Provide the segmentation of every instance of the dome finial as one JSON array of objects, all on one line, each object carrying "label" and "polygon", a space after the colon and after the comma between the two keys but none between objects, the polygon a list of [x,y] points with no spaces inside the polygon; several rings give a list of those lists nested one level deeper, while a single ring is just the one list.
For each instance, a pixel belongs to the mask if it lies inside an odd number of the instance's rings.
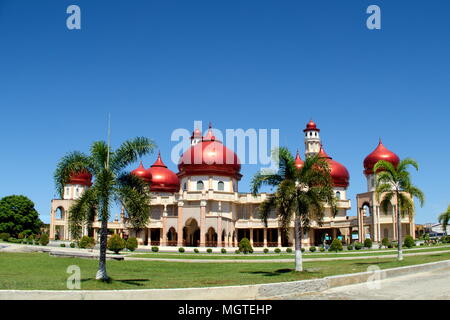
[{"label": "dome finial", "polygon": [[212,122],[210,120],[209,125],[209,129],[212,129]]}]

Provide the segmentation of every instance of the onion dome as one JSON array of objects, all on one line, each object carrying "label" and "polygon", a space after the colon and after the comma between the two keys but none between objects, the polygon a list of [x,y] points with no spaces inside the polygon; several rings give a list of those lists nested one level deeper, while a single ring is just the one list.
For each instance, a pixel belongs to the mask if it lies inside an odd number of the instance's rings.
[{"label": "onion dome", "polygon": [[172,193],[180,191],[180,182],[177,176],[174,172],[167,168],[167,167],[163,162],[159,153],[157,159],[153,165],[146,171],[151,176],[151,180],[150,191],[153,192],[165,192]]},{"label": "onion dome", "polygon": [[314,121],[312,120],[310,120],[306,127],[303,131],[305,132],[312,131],[320,132],[320,129],[318,129]]},{"label": "onion dome", "polygon": [[86,170],[80,172],[71,174],[69,179],[68,184],[79,185],[83,185],[88,187],[92,186],[92,174],[90,173]]},{"label": "onion dome", "polygon": [[240,161],[235,153],[222,144],[222,142],[218,141],[213,134],[211,124],[207,133],[200,142],[190,147],[181,157],[178,166],[179,171],[178,176],[181,177],[188,175],[214,175],[225,176],[239,179],[243,176],[240,173],[241,166]]},{"label": "onion dome", "polygon": [[387,149],[382,143],[381,138],[376,149],[365,158],[363,163],[364,167],[364,172],[366,175],[373,174],[373,168],[378,161],[383,160],[387,161],[393,164],[395,168],[399,164],[400,160],[398,156],[394,153]]},{"label": "onion dome", "polygon": [[142,161],[141,160],[139,167],[132,171],[131,170],[131,174],[132,174],[143,179],[146,182],[150,183],[152,178],[151,174],[144,168]]},{"label": "onion dome", "polygon": [[301,169],[303,167],[304,163],[300,156],[298,149],[297,152],[295,160],[295,165],[297,169]]},{"label": "onion dome", "polygon": [[324,158],[327,162],[330,168],[330,174],[332,178],[334,186],[336,187],[340,187],[347,188],[349,185],[350,176],[348,171],[345,166],[334,160],[324,151],[323,146],[322,146],[318,155],[319,155],[320,158]]}]

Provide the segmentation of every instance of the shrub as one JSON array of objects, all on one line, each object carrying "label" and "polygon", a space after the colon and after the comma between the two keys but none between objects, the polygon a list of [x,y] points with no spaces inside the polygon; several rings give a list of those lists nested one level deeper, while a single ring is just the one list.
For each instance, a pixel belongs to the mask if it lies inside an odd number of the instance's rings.
[{"label": "shrub", "polygon": [[10,238],[10,234],[8,233],[0,233],[0,240],[6,241]]},{"label": "shrub", "polygon": [[353,250],[353,244],[352,246],[351,244],[347,246],[347,250]]},{"label": "shrub", "polygon": [[318,249],[314,246],[310,246],[309,249],[310,252],[314,252]]},{"label": "shrub", "polygon": [[388,238],[383,238],[382,241],[382,245],[386,247],[389,247],[390,242]]},{"label": "shrub", "polygon": [[77,247],[76,246],[76,245],[73,241],[71,244],[70,242],[70,247],[73,248]]},{"label": "shrub", "polygon": [[281,249],[279,248],[277,248],[273,250],[275,251],[273,252],[277,253],[281,253]]},{"label": "shrub", "polygon": [[341,251],[343,250],[343,246],[341,241],[338,239],[334,239],[332,242],[331,247],[330,245],[330,250],[332,251],[339,252],[337,251]]},{"label": "shrub", "polygon": [[208,252],[206,253],[212,253],[212,249],[210,248],[209,247],[206,251]]},{"label": "shrub", "polygon": [[24,232],[23,234],[22,232],[18,234],[17,238],[20,239],[24,239],[25,237]]},{"label": "shrub", "polygon": [[181,246],[178,250],[180,253],[184,253],[185,251],[186,250],[182,247]]},{"label": "shrub", "polygon": [[301,251],[302,253],[305,252],[305,248],[301,248]]},{"label": "shrub", "polygon": [[412,248],[415,244],[415,242],[413,238],[411,237],[413,236],[407,235],[405,238],[404,242],[404,246],[409,247],[407,248]]},{"label": "shrub", "polygon": [[238,250],[235,250],[236,255],[237,254],[240,254],[241,252],[241,251],[237,249]]},{"label": "shrub", "polygon": [[62,243],[61,245],[60,243],[60,247],[66,247],[66,244]]},{"label": "shrub", "polygon": [[222,248],[221,251],[222,255],[223,254],[227,253],[226,249],[224,248]]},{"label": "shrub", "polygon": [[324,247],[320,247],[320,252],[325,252],[325,248]]},{"label": "shrub", "polygon": [[199,250],[196,248],[194,248],[194,252],[197,253],[199,253]]},{"label": "shrub", "polygon": [[293,249],[292,251],[292,248],[287,248],[286,251],[288,253],[292,253]]},{"label": "shrub", "polygon": [[154,245],[151,249],[152,252],[158,252],[159,251],[159,247],[155,246]]},{"label": "shrub", "polygon": [[355,242],[355,248],[356,250],[360,250],[365,246],[360,242]]},{"label": "shrub", "polygon": [[253,250],[249,240],[247,238],[243,238],[239,243],[239,250],[244,253],[247,254],[245,253],[253,252]]},{"label": "shrub", "polygon": [[268,248],[264,248],[263,251],[266,255],[269,251],[269,249]]},{"label": "shrub", "polygon": [[49,238],[48,234],[44,233],[45,234],[42,234],[39,240],[39,243],[44,246],[46,246],[49,242]]},{"label": "shrub", "polygon": [[368,238],[364,240],[364,247],[368,248],[368,249],[372,248],[372,240]]},{"label": "shrub", "polygon": [[107,242],[107,246],[108,250],[112,251],[116,254],[117,254],[125,248],[126,246],[125,240],[121,238],[118,234],[115,234],[109,238]]},{"label": "shrub", "polygon": [[78,244],[79,248],[84,248],[82,249],[89,248],[93,248],[95,246],[95,242],[94,238],[88,236],[84,236],[79,240]]},{"label": "shrub", "polygon": [[130,251],[135,251],[138,246],[138,243],[136,238],[135,237],[131,237],[127,239],[126,244],[126,248]]}]

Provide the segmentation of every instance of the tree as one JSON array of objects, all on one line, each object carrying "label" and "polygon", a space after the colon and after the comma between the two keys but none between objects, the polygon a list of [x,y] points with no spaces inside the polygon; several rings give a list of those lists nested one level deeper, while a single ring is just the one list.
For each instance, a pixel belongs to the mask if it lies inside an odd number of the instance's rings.
[{"label": "tree", "polygon": [[401,228],[401,218],[407,211],[411,219],[414,213],[414,197],[419,200],[421,206],[423,206],[425,199],[423,192],[417,187],[412,184],[410,174],[408,170],[408,166],[412,166],[418,171],[419,168],[417,162],[412,159],[409,158],[402,160],[396,168],[392,163],[382,160],[378,161],[372,169],[376,176],[376,197],[379,202],[381,198],[382,200],[380,204],[384,212],[388,212],[389,204],[395,200],[397,215],[398,255],[398,261],[403,260]]},{"label": "tree", "polygon": [[238,245],[239,247],[239,251],[244,253],[246,254],[253,251],[253,249],[249,240],[250,239],[244,238],[241,239]]},{"label": "tree", "polygon": [[35,234],[39,233],[42,222],[39,218],[39,214],[35,209],[34,204],[30,199],[22,195],[13,195],[4,197],[0,201],[0,233],[9,233],[11,237],[16,237],[21,233],[29,234],[33,233]]},{"label": "tree", "polygon": [[75,151],[63,157],[58,164],[54,175],[56,187],[62,197],[64,187],[70,179],[71,175],[89,171],[94,177],[93,186],[86,190],[80,198],[76,200],[69,210],[69,223],[72,236],[77,239],[80,235],[84,225],[91,226],[95,216],[101,221],[99,266],[96,279],[105,281],[109,279],[106,270],[106,255],[108,230],[107,226],[110,216],[110,205],[115,201],[121,204],[124,208],[129,221],[134,228],[142,228],[148,222],[150,211],[150,192],[149,185],[139,178],[124,170],[131,164],[137,161],[139,157],[154,151],[155,145],[150,139],[139,137],[123,143],[117,150],[113,151],[105,141],[94,142],[91,146],[90,155]]},{"label": "tree", "polygon": [[446,212],[441,213],[438,218],[439,223],[441,224],[445,235],[447,236],[447,226],[449,225],[450,219],[450,205],[449,205]]},{"label": "tree", "polygon": [[315,221],[321,226],[324,215],[324,204],[330,204],[334,216],[336,214],[334,190],[328,163],[317,155],[307,158],[301,167],[296,167],[294,158],[287,148],[279,148],[273,152],[273,156],[278,160],[279,167],[278,172],[270,174],[263,174],[259,173],[254,176],[252,180],[251,186],[253,194],[256,194],[263,185],[275,187],[277,188],[274,194],[269,195],[265,201],[260,205],[260,215],[266,226],[268,217],[275,210],[278,216],[282,229],[287,230],[292,220],[294,220],[295,264],[295,271],[303,271],[301,245],[302,236],[309,228],[311,223]]},{"label": "tree", "polygon": [[334,239],[331,244],[330,249],[330,251],[334,251],[336,252],[341,251],[343,250],[343,246],[341,241],[338,239]]}]

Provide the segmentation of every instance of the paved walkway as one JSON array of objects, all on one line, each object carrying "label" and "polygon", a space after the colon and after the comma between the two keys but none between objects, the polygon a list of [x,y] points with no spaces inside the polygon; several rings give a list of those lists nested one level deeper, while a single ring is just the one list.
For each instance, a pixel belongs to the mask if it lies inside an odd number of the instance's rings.
[{"label": "paved walkway", "polygon": [[334,288],[322,292],[302,295],[296,295],[288,297],[285,299],[306,300],[408,300],[450,300],[450,268],[446,268],[427,272],[393,278],[380,281],[378,283],[364,283]]}]

